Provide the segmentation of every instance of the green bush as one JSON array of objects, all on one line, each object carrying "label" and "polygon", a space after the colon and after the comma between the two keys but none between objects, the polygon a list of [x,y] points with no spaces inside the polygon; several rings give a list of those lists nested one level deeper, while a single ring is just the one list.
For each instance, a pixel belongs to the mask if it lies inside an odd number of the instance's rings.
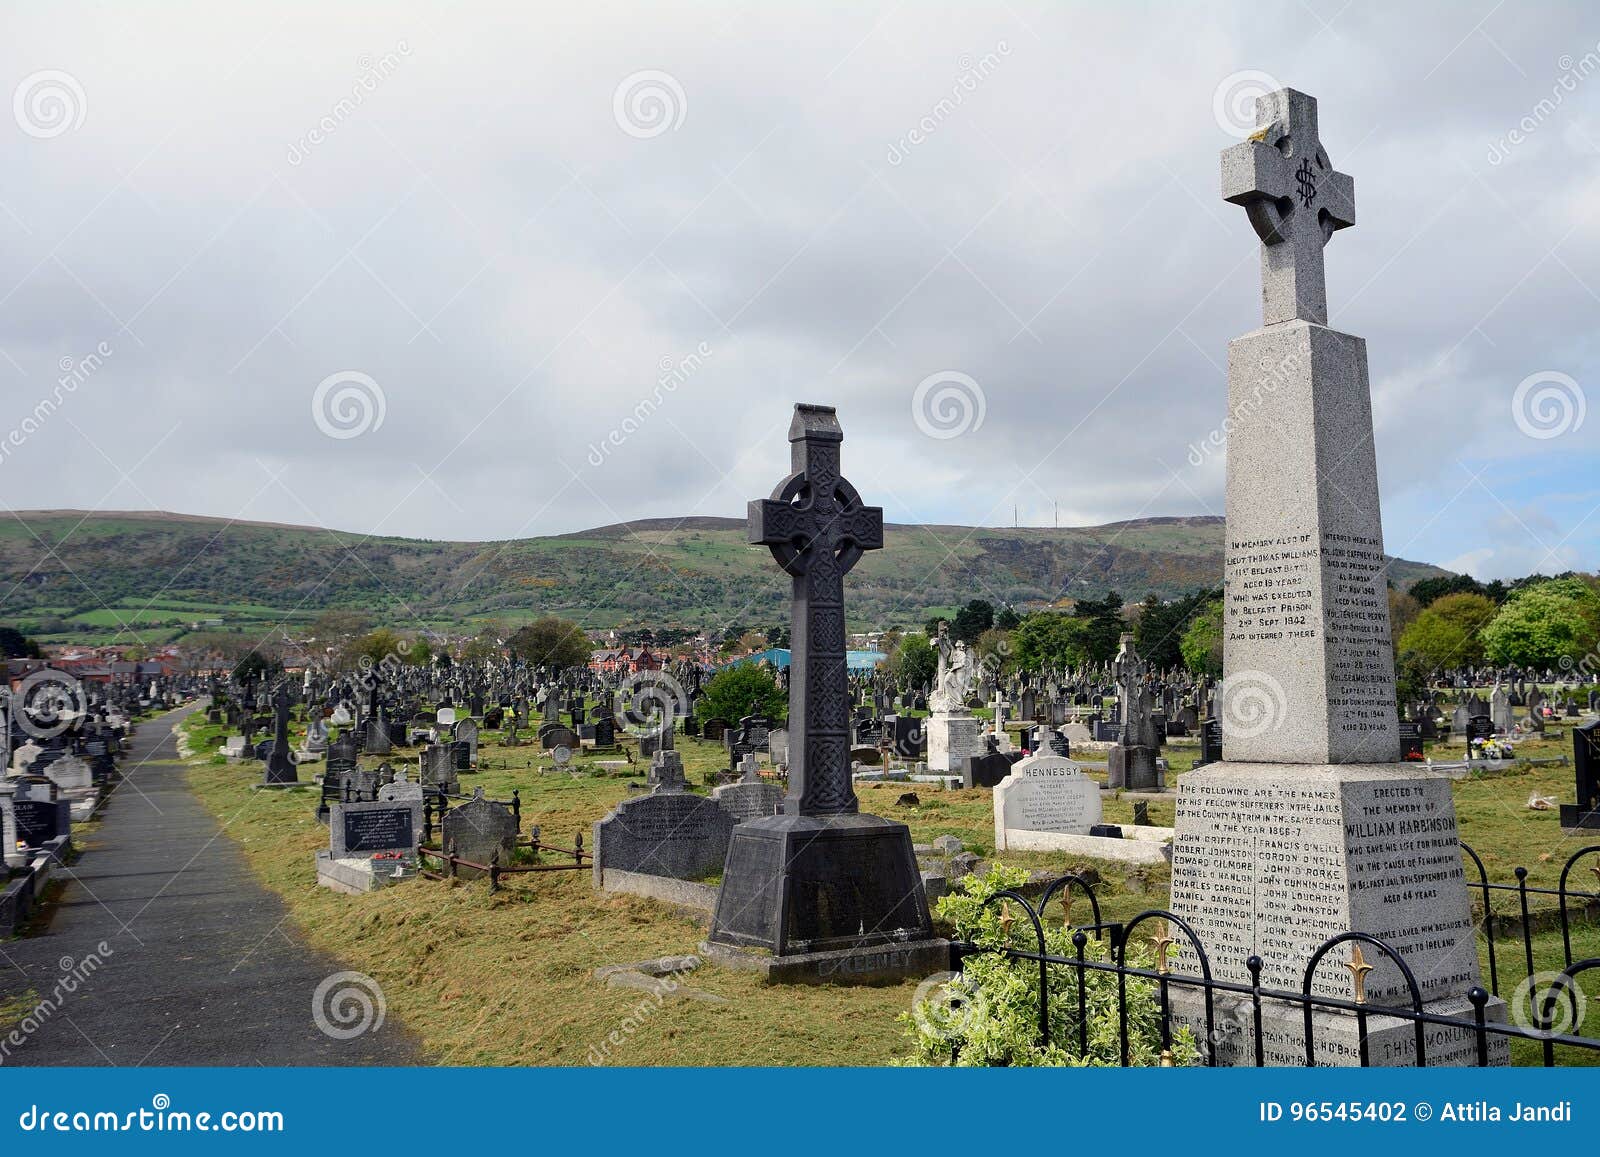
[{"label": "green bush", "polygon": [[[1085,969],[1087,1051],[1080,1053],[1078,985],[1074,969],[1052,966],[1049,1005],[1050,1045],[1042,1048],[1039,1041],[1039,970],[1036,962],[1011,959],[996,951],[967,956],[963,972],[900,1017],[915,1047],[906,1064],[978,1066],[1117,1066],[1121,1061],[1116,973]],[[985,901],[1003,890],[1018,888],[1027,881],[1028,871],[996,864],[986,876],[969,875],[937,904],[936,915],[953,925],[959,938],[981,947],[1037,947],[1031,924],[1023,914],[1014,913],[1008,941],[1000,903],[984,908]],[[1163,1063],[1159,995],[1153,981],[1130,976],[1126,983],[1130,1065],[1153,1066]],[[1174,1028],[1170,1062],[1175,1065],[1196,1065],[1200,1052],[1188,1028]],[[1062,926],[1045,927],[1046,952],[1069,959],[1076,956],[1071,929]],[[1130,967],[1153,969],[1155,952],[1143,944],[1128,947],[1126,962]],[[1083,952],[1087,961],[1109,961],[1109,942],[1090,938]]]}]

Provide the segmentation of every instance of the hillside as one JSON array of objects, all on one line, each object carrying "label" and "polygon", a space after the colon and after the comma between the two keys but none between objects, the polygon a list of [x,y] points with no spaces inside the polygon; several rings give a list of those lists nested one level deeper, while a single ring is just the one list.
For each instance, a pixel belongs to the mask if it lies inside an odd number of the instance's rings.
[{"label": "hillside", "polygon": [[[436,542],[154,512],[18,511],[0,527],[0,621],[25,624],[54,620],[112,628],[130,622],[174,625],[186,618],[304,619],[328,607],[368,607],[399,623],[444,625],[487,616],[515,620],[543,613],[563,613],[590,626],[767,624],[783,618],[790,585],[763,548],[745,546],[743,520],[702,517],[619,524],[571,534],[497,542]],[[1097,527],[1057,529],[890,525],[884,550],[869,554],[848,579],[852,625],[870,626],[922,623],[930,612],[977,597],[1024,606],[1115,590],[1133,602],[1153,592],[1165,598],[1221,582],[1223,520],[1207,517],[1146,519]],[[1402,586],[1440,570],[1425,564],[1397,561],[1391,573]]]}]

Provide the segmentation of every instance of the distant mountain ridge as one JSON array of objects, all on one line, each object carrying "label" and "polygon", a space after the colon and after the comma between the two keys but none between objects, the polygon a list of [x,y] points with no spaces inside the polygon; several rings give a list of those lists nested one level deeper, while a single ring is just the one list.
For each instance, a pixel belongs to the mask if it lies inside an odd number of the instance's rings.
[{"label": "distant mountain ridge", "polygon": [[[790,584],[764,549],[745,544],[743,519],[704,516],[640,520],[558,535],[493,542],[442,542],[153,511],[109,512],[19,511],[0,521],[1,621],[145,599],[225,606],[243,604],[305,613],[336,607],[369,607],[403,621],[453,622],[476,617],[559,613],[595,626],[632,625],[704,627],[785,622]],[[1008,528],[889,524],[883,550],[869,553],[846,581],[852,626],[919,625],[929,613],[977,598],[1027,607],[1116,591],[1131,603],[1153,593],[1165,599],[1221,583],[1224,523],[1219,516],[1143,518],[1091,528]],[[1395,559],[1389,573],[1402,588],[1423,577],[1449,573],[1428,564]]]}]

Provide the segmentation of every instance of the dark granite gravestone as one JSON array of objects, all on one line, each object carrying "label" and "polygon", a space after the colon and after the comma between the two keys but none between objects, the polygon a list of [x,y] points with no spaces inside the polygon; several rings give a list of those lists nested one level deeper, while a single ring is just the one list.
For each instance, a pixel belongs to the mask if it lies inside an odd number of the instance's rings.
[{"label": "dark granite gravestone", "polygon": [[713,717],[705,722],[703,730],[703,738],[709,741],[721,742],[730,726],[728,721],[719,717]]},{"label": "dark granite gravestone", "polygon": [[63,813],[70,815],[69,805],[61,801],[46,799],[17,799],[12,803],[11,808],[15,823],[17,841],[31,848],[38,848],[48,841],[66,833],[70,820],[63,822]]},{"label": "dark granite gravestone", "polygon": [[596,749],[608,749],[614,747],[616,742],[614,718],[608,716],[603,716],[596,719],[593,725],[594,737],[594,745]]},{"label": "dark granite gravestone", "polygon": [[[507,866],[511,865],[518,829],[517,820],[510,809],[499,803],[485,798],[482,788],[478,788],[469,802],[446,813],[442,822],[442,846],[449,853],[476,864]],[[480,869],[457,864],[456,875],[471,878],[484,874]]]},{"label": "dark granite gravestone", "polygon": [[337,835],[333,842],[334,855],[342,855],[383,852],[403,849],[416,850],[416,836],[412,807],[376,805],[369,801],[366,807],[353,802],[339,805],[336,811],[338,822],[332,826]]},{"label": "dark granite gravestone", "polygon": [[962,775],[964,788],[992,788],[1010,775],[1013,765],[1022,758],[1021,752],[1005,752],[994,751],[983,754],[968,757]]},{"label": "dark granite gravestone", "polygon": [[267,756],[263,785],[276,787],[296,784],[298,780],[297,767],[291,755],[288,737],[288,724],[291,701],[286,681],[278,684],[273,697],[274,717],[273,727],[274,731],[270,752]]},{"label": "dark granite gravestone", "polygon": [[539,731],[539,740],[541,747],[545,750],[553,750],[558,747],[564,747],[570,750],[576,750],[580,747],[578,735],[571,728],[560,725],[547,725],[541,727]]},{"label": "dark granite gravestone", "polygon": [[662,790],[622,802],[604,819],[594,824],[592,841],[595,886],[603,886],[607,870],[696,880],[715,873],[724,863],[736,819],[715,801],[683,790]]},{"label": "dark granite gravestone", "polygon": [[769,547],[775,560],[792,578],[792,644],[789,691],[790,777],[782,815],[744,822],[734,829],[709,938],[710,944],[768,949],[774,956],[869,948],[931,938],[931,923],[907,826],[859,812],[849,766],[849,682],[846,669],[843,577],[867,551],[883,545],[882,510],[866,506],[840,471],[841,429],[832,408],[799,404],[791,424],[792,470],[767,499],[749,503],[749,542]]},{"label": "dark granite gravestone", "polygon": [[1222,755],[1222,748],[1220,719],[1213,717],[1205,721],[1201,727],[1201,756],[1194,766],[1221,761]]},{"label": "dark granite gravestone", "polygon": [[1600,719],[1572,729],[1576,788],[1576,803],[1560,807],[1560,821],[1563,828],[1600,829]]},{"label": "dark granite gravestone", "polygon": [[1420,725],[1402,722],[1399,726],[1399,734],[1401,742],[1401,758],[1405,760],[1418,761],[1424,758],[1423,740]]},{"label": "dark granite gravestone", "polygon": [[904,761],[914,761],[926,757],[927,745],[922,720],[906,715],[891,715],[884,718],[888,729],[887,740],[895,755]]}]

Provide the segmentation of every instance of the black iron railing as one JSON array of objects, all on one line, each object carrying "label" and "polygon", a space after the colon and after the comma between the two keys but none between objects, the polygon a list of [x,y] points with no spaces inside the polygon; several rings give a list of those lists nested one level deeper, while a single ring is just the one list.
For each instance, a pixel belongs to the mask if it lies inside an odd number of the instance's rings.
[{"label": "black iron railing", "polygon": [[[1600,894],[1571,888],[1572,873],[1588,855],[1597,857],[1593,868],[1600,876],[1600,844],[1581,848],[1564,863],[1556,889],[1529,887],[1527,870],[1518,867],[1515,884],[1490,883],[1480,856],[1464,843],[1463,853],[1477,869],[1478,881],[1469,885],[1481,902],[1480,934],[1484,937],[1489,969],[1489,987],[1475,986],[1466,994],[1471,1016],[1449,1015],[1428,1008],[1416,976],[1398,951],[1373,935],[1350,931],[1326,940],[1306,960],[1298,991],[1262,986],[1264,963],[1258,955],[1244,961],[1249,982],[1219,979],[1200,937],[1184,919],[1167,909],[1148,909],[1123,922],[1103,922],[1094,889],[1084,877],[1068,873],[1048,885],[1036,903],[1009,889],[986,898],[983,908],[1000,905],[1003,945],[960,942],[952,947],[958,969],[975,956],[994,953],[1039,967],[1038,1041],[1047,1048],[1051,1043],[1051,999],[1063,983],[1074,985],[1076,994],[1076,1042],[1079,1056],[1090,1054],[1089,980],[1094,973],[1115,975],[1120,1063],[1130,1064],[1128,981],[1137,978],[1154,988],[1158,1004],[1162,1062],[1171,1063],[1176,1032],[1185,1024],[1196,1037],[1203,1064],[1223,1064],[1223,1029],[1249,1032],[1243,1063],[1268,1064],[1265,1024],[1294,1017],[1303,1029],[1303,1064],[1318,1064],[1316,1013],[1344,1014],[1355,1021],[1357,1063],[1368,1066],[1374,1019],[1411,1025],[1408,1065],[1429,1064],[1428,1028],[1471,1044],[1469,1063],[1486,1066],[1503,1058],[1513,1040],[1537,1042],[1543,1065],[1555,1066],[1559,1048],[1600,1053],[1600,1039],[1578,1035],[1585,1006],[1581,977],[1600,970],[1600,957],[1574,958],[1572,933],[1575,915],[1592,922],[1600,911]],[[1494,909],[1496,896],[1516,896],[1515,925],[1521,934],[1524,977],[1517,985],[1512,1020],[1490,1015],[1504,979],[1498,952],[1507,937],[1496,926],[1507,917]],[[1366,986],[1370,953],[1392,960],[1402,979],[1403,999],[1378,1005],[1369,1001]],[[1045,911],[1058,894],[1074,954],[1052,954],[1047,950]],[[1335,960],[1351,972],[1352,993],[1347,999],[1314,991],[1320,969]],[[1534,943],[1540,929],[1561,932],[1562,968],[1539,972]],[[1156,951],[1154,968],[1129,963],[1128,951],[1137,930],[1148,924],[1161,926],[1150,942]],[[1085,925],[1071,924],[1071,901],[1079,891],[1090,900],[1093,920]],[[1023,911],[1034,945],[1014,944],[1012,905]],[[1242,1021],[1218,1022],[1218,996],[1248,1010]],[[1110,942],[1105,959],[1090,958],[1085,951],[1091,937]],[[1179,971],[1171,966],[1172,949],[1180,947],[1193,955]],[[1174,994],[1191,992],[1188,1014],[1175,1015]],[[1535,909],[1535,900],[1555,898],[1555,910]],[[1279,1052],[1276,1063],[1290,1063]]]}]

